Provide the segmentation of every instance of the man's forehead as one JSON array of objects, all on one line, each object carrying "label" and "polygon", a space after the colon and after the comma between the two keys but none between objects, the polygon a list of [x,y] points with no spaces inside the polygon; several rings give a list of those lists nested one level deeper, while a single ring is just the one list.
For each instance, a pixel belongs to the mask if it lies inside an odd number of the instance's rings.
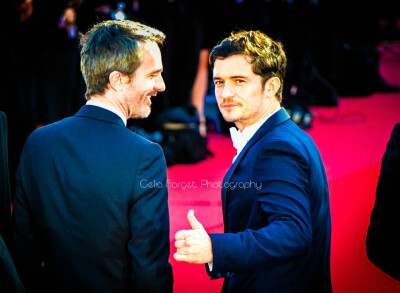
[{"label": "man's forehead", "polygon": [[252,68],[251,57],[244,55],[233,55],[223,59],[216,59],[214,63],[213,73],[214,77],[221,75],[236,76],[249,75],[254,74]]},{"label": "man's forehead", "polygon": [[141,42],[140,44],[142,52],[143,51],[152,52],[150,53],[156,54],[160,54],[161,51],[160,50],[158,44],[152,41],[148,40],[149,41]]},{"label": "man's forehead", "polygon": [[150,41],[140,42],[141,48],[141,57],[142,61],[139,66],[134,73],[136,77],[137,76],[141,75],[141,76],[154,74],[158,72],[162,72],[163,68],[161,53],[157,43]]}]

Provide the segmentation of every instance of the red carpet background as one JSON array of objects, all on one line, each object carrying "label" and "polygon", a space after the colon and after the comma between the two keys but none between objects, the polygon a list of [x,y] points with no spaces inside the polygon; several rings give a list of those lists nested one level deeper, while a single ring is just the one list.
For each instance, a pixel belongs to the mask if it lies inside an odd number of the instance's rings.
[{"label": "red carpet background", "polygon": [[[312,128],[307,131],[315,141],[324,160],[330,188],[332,223],[332,237],[331,264],[333,288],[335,293],[372,292],[388,293],[400,292],[400,282],[388,276],[373,265],[367,258],[365,248],[365,240],[372,208],[374,204],[376,187],[380,169],[381,160],[395,123],[400,122],[400,94],[375,93],[366,97],[340,97],[338,107],[313,107],[311,110],[314,116]],[[176,165],[168,168],[170,215],[171,219],[171,255],[176,251],[174,244],[174,235],[178,230],[190,228],[186,216],[189,209],[194,209],[197,218],[209,232],[222,232],[222,215],[220,193],[220,185],[226,172],[229,168],[235,152],[229,137],[215,133],[208,134],[210,150],[214,153],[213,157],[194,165]],[[177,262],[171,257],[170,259],[174,274],[174,292],[220,292],[223,279],[211,281],[205,271],[204,266]],[[400,46],[394,48],[397,52],[397,56],[382,49],[380,68],[383,77],[388,83],[400,85]]]}]

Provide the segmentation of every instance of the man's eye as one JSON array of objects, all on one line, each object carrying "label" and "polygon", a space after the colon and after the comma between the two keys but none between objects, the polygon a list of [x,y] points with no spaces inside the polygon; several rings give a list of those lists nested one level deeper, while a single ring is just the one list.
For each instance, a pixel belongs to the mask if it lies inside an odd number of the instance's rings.
[{"label": "man's eye", "polygon": [[237,78],[236,83],[239,84],[245,83],[245,80],[243,79],[238,79]]},{"label": "man's eye", "polygon": [[214,82],[214,83],[216,86],[224,84],[223,83],[223,81],[217,80],[215,81]]}]

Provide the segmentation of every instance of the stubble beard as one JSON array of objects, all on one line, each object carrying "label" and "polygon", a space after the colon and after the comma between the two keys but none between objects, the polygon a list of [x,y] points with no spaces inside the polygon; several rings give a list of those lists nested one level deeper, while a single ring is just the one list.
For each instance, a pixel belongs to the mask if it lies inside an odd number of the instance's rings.
[{"label": "stubble beard", "polygon": [[[231,110],[225,110],[221,111],[223,117],[225,121],[229,123],[233,123],[238,122],[246,118],[245,115],[246,117],[245,113],[242,112],[244,111],[240,111],[238,112],[233,109]],[[239,105],[240,109],[235,109],[238,110],[242,110],[242,109]]]},{"label": "stubble beard", "polygon": [[[130,118],[133,119],[144,119],[148,117],[151,113],[151,98],[157,94],[157,92],[150,92],[139,100],[135,102],[133,106],[131,108]],[[149,99],[149,95],[150,97],[150,102]]]},{"label": "stubble beard", "polygon": [[148,118],[151,112],[151,108],[150,104],[149,106],[145,105],[147,106],[141,106],[140,111],[133,112],[131,116],[132,119],[143,119]]}]

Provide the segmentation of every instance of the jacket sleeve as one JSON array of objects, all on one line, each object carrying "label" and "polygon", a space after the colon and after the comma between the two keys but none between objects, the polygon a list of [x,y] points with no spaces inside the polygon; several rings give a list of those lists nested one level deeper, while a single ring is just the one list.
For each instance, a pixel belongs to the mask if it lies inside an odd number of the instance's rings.
[{"label": "jacket sleeve", "polygon": [[152,144],[144,148],[135,179],[135,186],[132,207],[130,208],[129,215],[131,235],[128,245],[131,258],[131,285],[134,292],[172,292],[173,279],[171,266],[168,260],[170,251],[169,228],[169,217],[167,183],[167,170],[165,160],[160,146],[156,144]]},{"label": "jacket sleeve", "polygon": [[309,164],[303,154],[286,142],[277,141],[268,144],[266,148],[258,153],[253,171],[253,181],[260,185],[260,189],[255,191],[258,204],[261,210],[260,221],[265,223],[262,227],[254,230],[248,229],[238,233],[210,234],[213,250],[213,269],[210,274],[212,278],[225,277],[237,273],[270,268],[305,255],[311,247],[312,239],[309,193]]},{"label": "jacket sleeve", "polygon": [[22,281],[27,289],[28,290],[33,290],[40,285],[41,275],[42,270],[41,263],[43,258],[40,254],[37,245],[35,241],[37,234],[32,224],[33,222],[33,218],[22,179],[25,167],[24,153],[22,153],[21,160],[16,175],[16,190],[14,196],[12,222],[12,246],[10,249],[16,267]]}]

